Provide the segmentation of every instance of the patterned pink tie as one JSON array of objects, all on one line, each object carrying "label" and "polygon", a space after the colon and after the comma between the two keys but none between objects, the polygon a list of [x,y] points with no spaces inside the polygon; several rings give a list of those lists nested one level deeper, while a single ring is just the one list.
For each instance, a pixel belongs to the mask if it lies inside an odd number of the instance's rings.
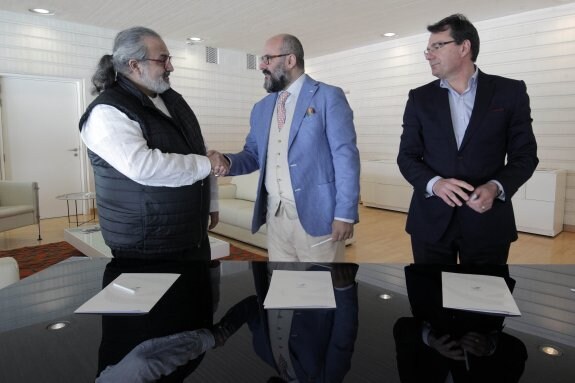
[{"label": "patterned pink tie", "polygon": [[277,118],[278,128],[280,131],[283,127],[285,123],[286,118],[286,114],[285,103],[290,94],[289,92],[285,91],[281,91],[278,98],[279,98],[277,106]]}]

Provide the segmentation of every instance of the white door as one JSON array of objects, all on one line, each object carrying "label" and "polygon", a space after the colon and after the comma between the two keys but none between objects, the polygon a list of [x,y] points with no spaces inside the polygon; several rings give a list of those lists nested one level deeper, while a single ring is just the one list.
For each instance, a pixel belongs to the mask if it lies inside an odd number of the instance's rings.
[{"label": "white door", "polygon": [[55,198],[62,194],[82,191],[82,176],[80,156],[80,141],[78,123],[80,115],[78,83],[72,80],[66,80],[10,76],[0,78],[0,89],[3,138],[4,164],[5,179],[19,181],[37,181],[39,186],[41,218],[59,217],[67,214],[66,202]]}]

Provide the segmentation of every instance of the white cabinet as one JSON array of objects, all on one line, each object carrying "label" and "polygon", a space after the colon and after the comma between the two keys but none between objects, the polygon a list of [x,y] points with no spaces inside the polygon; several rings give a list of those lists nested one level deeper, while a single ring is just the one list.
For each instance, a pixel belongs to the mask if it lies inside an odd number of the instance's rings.
[{"label": "white cabinet", "polygon": [[[555,236],[563,230],[566,186],[566,170],[541,169],[535,171],[533,175],[517,192],[512,199],[514,208],[516,224],[519,231],[550,236]],[[395,161],[389,160],[361,161],[361,199],[364,206],[407,212],[413,191],[412,186],[403,178]]]},{"label": "white cabinet", "polygon": [[535,171],[533,175],[517,192],[512,198],[514,209],[515,217],[517,228],[520,231],[550,236],[555,236],[563,230],[563,223],[565,203],[566,185],[566,170],[544,169]]},{"label": "white cabinet", "polygon": [[412,186],[404,179],[399,170],[397,163],[391,160],[376,160],[372,161],[361,161],[361,179],[360,183],[361,189],[361,199],[364,206],[375,207],[398,211],[407,212],[409,207],[413,190]]}]

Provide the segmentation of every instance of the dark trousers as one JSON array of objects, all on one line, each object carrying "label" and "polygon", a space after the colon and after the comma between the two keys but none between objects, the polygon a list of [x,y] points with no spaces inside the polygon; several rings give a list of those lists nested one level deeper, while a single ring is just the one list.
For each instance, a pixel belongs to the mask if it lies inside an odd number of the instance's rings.
[{"label": "dark trousers", "polygon": [[508,257],[511,242],[493,244],[472,242],[466,241],[463,237],[457,219],[452,220],[445,233],[439,241],[434,243],[420,240],[413,235],[411,237],[412,249],[415,263],[442,264],[457,264],[458,259],[460,264],[506,264]]}]

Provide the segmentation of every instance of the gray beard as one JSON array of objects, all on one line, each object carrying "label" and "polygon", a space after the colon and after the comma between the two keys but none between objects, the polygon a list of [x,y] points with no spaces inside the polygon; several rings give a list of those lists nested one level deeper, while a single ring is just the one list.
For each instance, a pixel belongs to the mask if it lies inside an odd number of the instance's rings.
[{"label": "gray beard", "polygon": [[145,87],[154,92],[160,94],[170,89],[170,84],[167,82],[162,78],[155,80],[155,81],[148,78],[143,78],[142,81]]},{"label": "gray beard", "polygon": [[152,80],[145,69],[140,77],[141,82],[144,86],[151,91],[160,94],[167,90],[171,87],[169,82],[162,77],[156,80]]}]

